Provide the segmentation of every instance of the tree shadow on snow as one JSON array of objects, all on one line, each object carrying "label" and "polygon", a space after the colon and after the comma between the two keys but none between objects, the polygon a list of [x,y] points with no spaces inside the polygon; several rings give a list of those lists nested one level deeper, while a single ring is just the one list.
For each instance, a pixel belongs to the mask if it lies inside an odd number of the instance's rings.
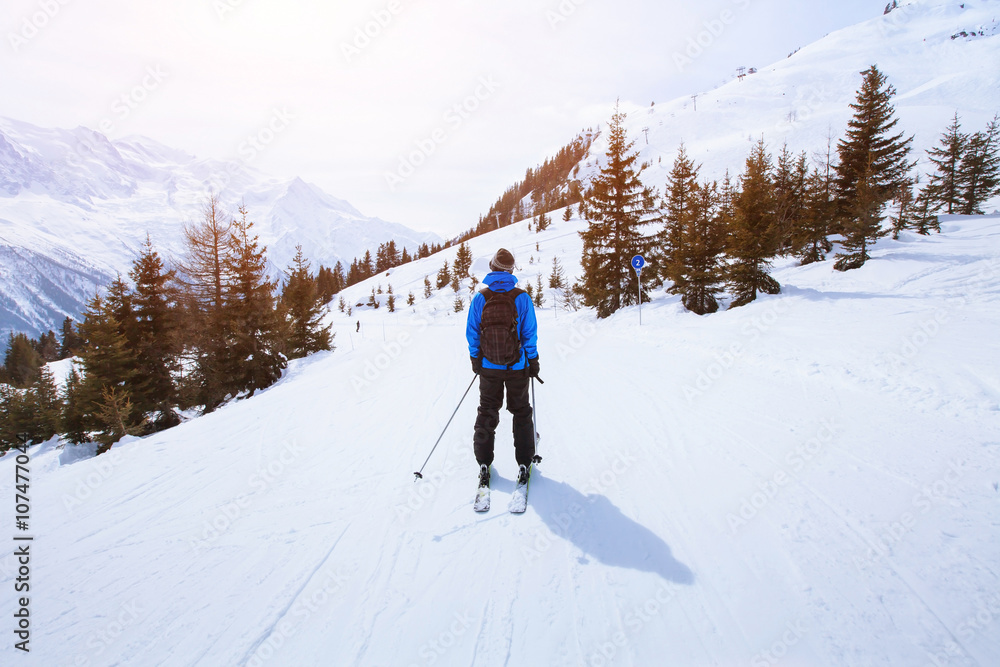
[{"label": "tree shadow on snow", "polygon": [[653,573],[673,583],[691,585],[694,581],[694,574],[688,567],[674,558],[668,545],[650,530],[626,516],[605,496],[594,493],[585,495],[567,484],[539,476],[533,487],[528,506],[535,511],[555,535],[567,540],[583,552],[579,561],[586,564],[591,557],[604,564]]}]

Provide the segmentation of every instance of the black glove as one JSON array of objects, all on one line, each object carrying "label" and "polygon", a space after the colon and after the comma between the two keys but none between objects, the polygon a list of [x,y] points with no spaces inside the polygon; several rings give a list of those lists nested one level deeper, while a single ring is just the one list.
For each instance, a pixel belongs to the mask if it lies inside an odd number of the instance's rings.
[{"label": "black glove", "polygon": [[537,378],[539,374],[539,361],[538,357],[532,359],[528,359],[528,368],[529,376],[533,378]]},{"label": "black glove", "polygon": [[470,357],[474,373],[478,375],[482,369],[482,357]]}]

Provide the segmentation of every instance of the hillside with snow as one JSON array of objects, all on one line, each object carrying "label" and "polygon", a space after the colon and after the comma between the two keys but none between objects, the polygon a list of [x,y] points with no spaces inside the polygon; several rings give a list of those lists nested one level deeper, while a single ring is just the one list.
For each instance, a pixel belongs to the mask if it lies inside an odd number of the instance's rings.
[{"label": "hillside with snow", "polygon": [[[776,156],[784,143],[795,154],[804,150],[814,164],[824,161],[829,138],[836,161],[836,141],[843,136],[862,77],[859,73],[875,63],[898,93],[892,101],[900,122],[895,130],[914,136],[911,158],[919,161],[914,171],[922,184],[933,169],[924,151],[939,145],[940,137],[957,111],[965,132],[981,131],[1000,109],[1000,1],[994,0],[910,0],[885,14],[835,32],[790,54],[787,58],[710,90],[692,91],[692,95],[642,108],[621,107],[627,112],[626,129],[642,159],[651,166],[643,175],[644,183],[662,189],[681,143],[692,160],[702,166],[701,178],[722,180],[727,170],[734,177],[742,172],[751,146],[763,137],[771,153]],[[579,176],[585,183],[597,172],[598,162],[607,150],[607,136],[600,136],[593,146]],[[1000,209],[1000,198],[993,199],[986,211]]]},{"label": "hillside with snow", "polygon": [[203,160],[140,136],[113,141],[86,127],[73,130],[46,129],[0,117],[0,330],[41,331],[57,327],[65,316],[79,317],[85,301],[119,273],[126,274],[148,234],[161,256],[178,259],[184,255],[183,226],[200,222],[209,193],[216,192],[224,209],[234,216],[240,203],[245,202],[275,275],[291,264],[296,244],[301,244],[315,271],[321,264],[331,268],[340,260],[346,269],[353,259],[392,239],[413,251],[422,243],[440,243],[440,237],[364,215],[347,202],[297,178],[283,181],[269,177],[241,161]]},{"label": "hillside with snow", "polygon": [[[526,515],[505,512],[515,472],[508,414],[501,413],[491,513],[472,513],[476,471],[471,445],[477,390],[465,401],[418,485],[412,479],[471,380],[462,313],[452,313],[456,295],[448,286],[424,300],[421,283],[444,259],[436,254],[350,288],[351,301],[364,301],[378,282],[418,297],[412,308],[333,311],[337,350],[293,362],[277,386],[168,431],[119,443],[105,456],[51,442],[31,448],[32,654],[16,656],[10,640],[0,650],[4,663],[106,665],[707,665],[995,664],[1000,658],[997,554],[1000,547],[1000,342],[1000,217],[945,218],[941,235],[880,241],[864,268],[840,274],[829,261],[802,267],[785,260],[774,269],[783,293],[703,318],[686,312],[676,298],[658,292],[642,312],[626,308],[607,320],[555,308],[552,289],[538,314],[542,385],[536,387],[540,455]],[[548,275],[554,256],[573,274],[583,220],[573,219],[536,235],[521,222],[470,242],[479,267],[500,244],[515,251],[522,283]],[[11,591],[18,567],[8,541],[0,565],[0,588]],[[0,497],[13,502],[13,453],[0,460]],[[14,602],[4,595],[0,615],[11,623]]]}]

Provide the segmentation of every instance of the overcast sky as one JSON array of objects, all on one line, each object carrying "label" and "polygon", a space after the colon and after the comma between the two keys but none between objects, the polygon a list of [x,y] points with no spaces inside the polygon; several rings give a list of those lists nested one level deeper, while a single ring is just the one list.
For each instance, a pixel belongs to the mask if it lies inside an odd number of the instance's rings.
[{"label": "overcast sky", "polygon": [[233,0],[5,0],[0,15],[0,115],[49,127],[91,126],[114,139],[138,133],[203,157],[239,160],[279,178],[299,176],[354,204],[364,213],[448,236],[471,227],[502,192],[584,128],[608,122],[615,100],[642,106],[717,87],[741,65],[762,67],[832,31],[882,13],[883,0],[842,0],[838,3],[797,0],[704,0],[700,2],[621,0],[384,0],[320,1]]}]

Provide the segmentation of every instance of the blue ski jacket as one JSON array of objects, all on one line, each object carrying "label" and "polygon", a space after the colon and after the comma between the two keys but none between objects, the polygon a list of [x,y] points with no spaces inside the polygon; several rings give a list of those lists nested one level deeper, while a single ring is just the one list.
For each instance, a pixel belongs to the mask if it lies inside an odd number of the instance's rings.
[{"label": "blue ski jacket", "polygon": [[[522,346],[521,358],[510,370],[521,370],[527,368],[527,359],[538,358],[537,345],[537,324],[533,302],[527,292],[516,296],[515,305],[518,315],[517,330]],[[482,312],[486,300],[482,293],[477,293],[473,298],[468,316],[466,333],[470,357],[480,357],[480,327]],[[518,279],[508,272],[495,271],[488,274],[482,281],[493,292],[506,292],[515,288]],[[507,367],[494,364],[483,358],[482,365],[484,369],[506,369]]]}]

